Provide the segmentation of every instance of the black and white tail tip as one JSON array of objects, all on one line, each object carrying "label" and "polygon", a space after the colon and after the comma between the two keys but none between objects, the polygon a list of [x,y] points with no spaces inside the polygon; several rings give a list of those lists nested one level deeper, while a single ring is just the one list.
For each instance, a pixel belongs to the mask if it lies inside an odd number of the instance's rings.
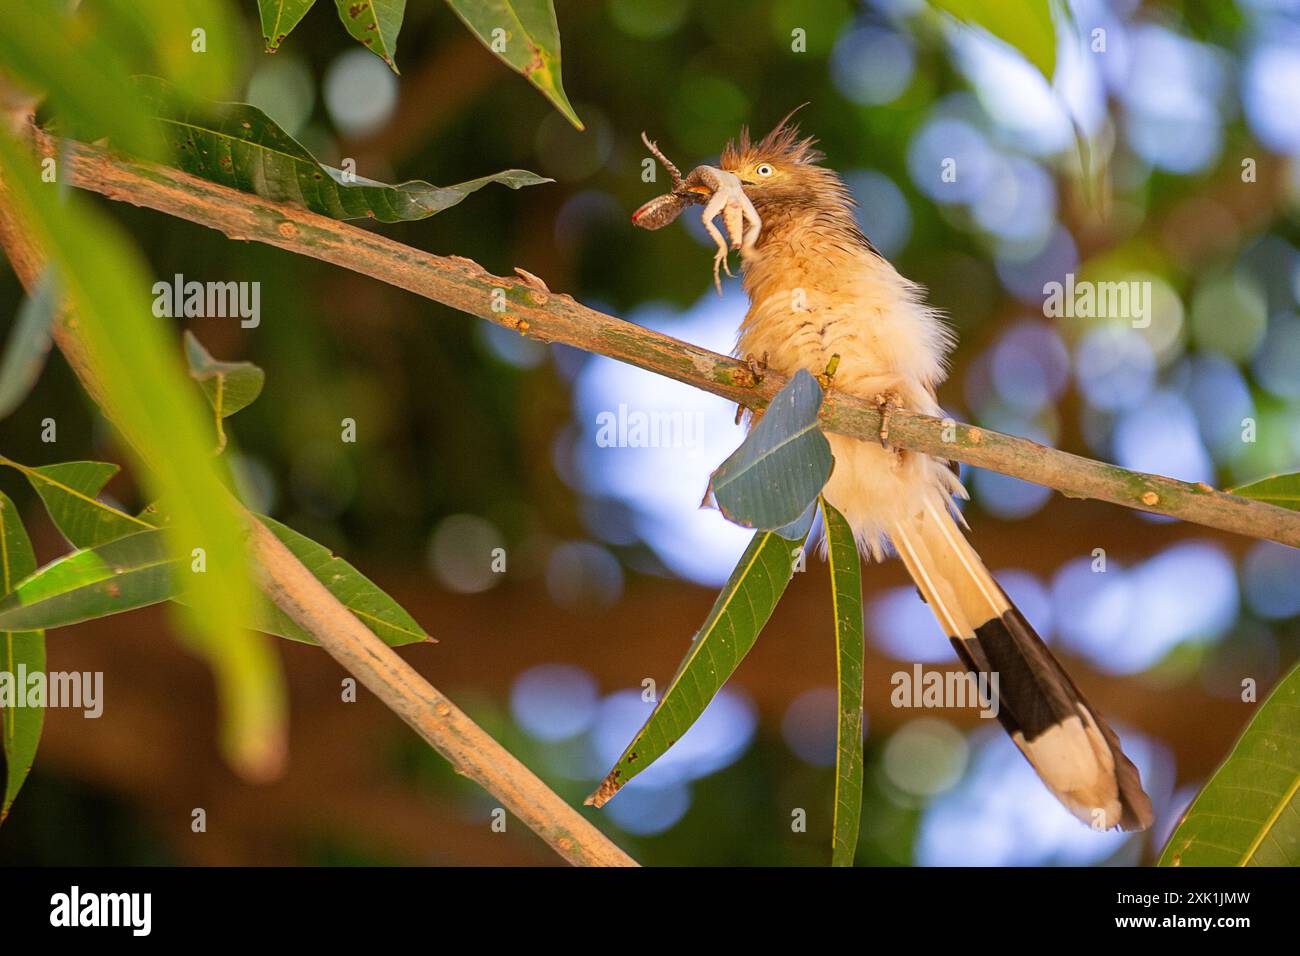
[{"label": "black and white tail tip", "polygon": [[1122,750],[1117,736],[1089,704],[1016,607],[1007,602],[1005,611],[974,628],[973,635],[951,639],[958,654],[971,671],[997,673],[999,698],[998,718],[1052,793],[1078,818],[1099,831],[1118,826],[1125,831],[1146,829],[1153,820],[1151,802],[1143,790],[1138,771]]}]

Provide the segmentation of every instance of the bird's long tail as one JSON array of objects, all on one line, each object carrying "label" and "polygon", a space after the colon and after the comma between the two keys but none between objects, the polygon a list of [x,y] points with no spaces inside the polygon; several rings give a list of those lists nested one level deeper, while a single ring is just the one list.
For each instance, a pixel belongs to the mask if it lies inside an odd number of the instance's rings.
[{"label": "bird's long tail", "polygon": [[1151,802],[1142,788],[1137,769],[1123,752],[1117,736],[1080,693],[1067,674],[993,578],[952,517],[942,506],[931,503],[918,516],[890,528],[890,538],[918,587],[970,672],[997,674],[998,718],[1046,785],[1075,816],[1097,829],[1145,829],[1152,821]]}]

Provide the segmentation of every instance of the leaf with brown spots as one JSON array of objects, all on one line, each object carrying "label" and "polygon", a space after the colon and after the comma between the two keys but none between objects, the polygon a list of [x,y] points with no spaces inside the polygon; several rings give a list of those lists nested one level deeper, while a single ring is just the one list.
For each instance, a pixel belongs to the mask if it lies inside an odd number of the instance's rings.
[{"label": "leaf with brown spots", "polygon": [[584,128],[562,87],[560,57],[560,37],[552,0],[448,0],[449,5],[487,48],[541,91],[564,116],[579,130]]},{"label": "leaf with brown spots", "polygon": [[396,45],[405,10],[405,0],[335,0],[339,16],[349,34],[386,62],[395,73],[399,73],[395,60]]},{"label": "leaf with brown spots", "polygon": [[237,103],[183,104],[163,79],[139,76],[137,86],[161,126],[176,168],[224,186],[255,194],[271,200],[292,202],[333,219],[374,218],[384,222],[420,220],[458,204],[468,195],[489,184],[499,183],[514,189],[552,181],[525,170],[511,169],[445,187],[417,180],[391,186],[318,163],[309,151],[255,107]]},{"label": "leaf with brown spots", "polygon": [[110,541],[97,547],[75,551],[26,576],[0,602],[0,629],[29,630],[54,628],[95,619],[172,599],[179,595],[181,562],[169,553],[163,529],[149,529]]},{"label": "leaf with brown spots", "polygon": [[267,53],[275,53],[283,41],[311,8],[316,0],[258,0],[262,31]]}]

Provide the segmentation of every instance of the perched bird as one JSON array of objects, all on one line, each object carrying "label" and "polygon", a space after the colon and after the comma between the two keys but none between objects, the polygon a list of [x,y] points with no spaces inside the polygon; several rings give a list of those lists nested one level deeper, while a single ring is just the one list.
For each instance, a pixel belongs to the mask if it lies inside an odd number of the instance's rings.
[{"label": "perched bird", "polygon": [[[835,467],[823,494],[853,527],[861,551],[879,561],[890,547],[901,559],[968,670],[998,674],[999,719],[1052,793],[1077,817],[1097,829],[1143,829],[1153,821],[1150,802],[1115,733],[1088,702],[992,576],[966,538],[952,498],[967,496],[948,462],[918,453],[890,449],[883,443],[830,434]],[[746,130],[722,152],[720,168],[737,176],[762,222],[760,236],[742,250],[743,284],[750,302],[738,339],[737,355],[764,356],[768,367],[788,375],[802,368],[819,375],[838,354],[833,387],[892,406],[942,417],[935,390],[945,377],[954,334],[926,302],[922,288],[902,276],[872,245],[855,222],[855,201],[837,173],[818,164],[825,157],[787,116],[769,135],[753,143]]]}]

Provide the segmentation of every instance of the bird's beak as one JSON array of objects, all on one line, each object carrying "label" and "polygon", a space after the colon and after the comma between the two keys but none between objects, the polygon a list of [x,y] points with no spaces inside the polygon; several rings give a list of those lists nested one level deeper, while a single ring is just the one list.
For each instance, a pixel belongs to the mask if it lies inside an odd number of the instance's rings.
[{"label": "bird's beak", "polygon": [[690,185],[687,191],[699,194],[708,197],[712,195],[712,190],[706,186],[698,185]]}]

